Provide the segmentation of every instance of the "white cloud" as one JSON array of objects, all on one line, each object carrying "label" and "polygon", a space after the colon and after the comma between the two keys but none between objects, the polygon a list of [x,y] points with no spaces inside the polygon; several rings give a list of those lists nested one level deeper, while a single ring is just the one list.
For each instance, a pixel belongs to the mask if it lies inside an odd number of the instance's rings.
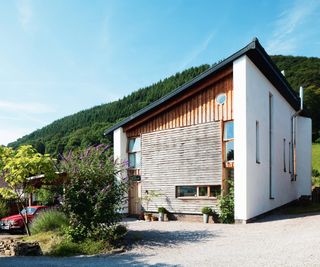
[{"label": "white cloud", "polygon": [[308,31],[309,26],[312,30],[314,31],[312,23],[313,18],[312,14],[315,14],[320,6],[320,1],[316,0],[307,1],[295,0],[291,6],[280,14],[274,24],[274,30],[271,36],[271,39],[268,43],[266,49],[271,54],[286,54],[295,53],[299,45],[303,40]]},{"label": "white cloud", "polygon": [[19,21],[23,29],[26,30],[28,29],[30,23],[33,16],[33,12],[31,4],[31,0],[17,0],[17,4],[18,16]]},{"label": "white cloud", "polygon": [[205,39],[190,53],[189,54],[188,58],[184,60],[184,62],[180,65],[179,69],[183,69],[185,68],[196,59],[197,59],[198,56],[207,49],[209,45],[215,34],[215,32],[211,32],[211,33],[207,35]]},{"label": "white cloud", "polygon": [[47,105],[40,103],[27,102],[23,103],[24,102],[18,102],[4,101],[0,100],[0,110],[8,112],[6,111],[20,112],[32,114],[38,114],[55,112],[55,110],[51,107]]}]

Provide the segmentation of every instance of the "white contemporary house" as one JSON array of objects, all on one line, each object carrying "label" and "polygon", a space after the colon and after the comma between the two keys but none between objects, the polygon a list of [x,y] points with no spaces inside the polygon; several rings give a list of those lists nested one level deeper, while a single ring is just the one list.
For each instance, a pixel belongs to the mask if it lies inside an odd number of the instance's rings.
[{"label": "white contemporary house", "polygon": [[[189,218],[201,214],[201,208],[207,205],[217,209],[217,197],[228,190],[228,180],[234,180],[235,208],[235,219],[239,222],[247,222],[260,215],[301,197],[311,195],[311,120],[303,108],[303,92],[298,96],[272,61],[258,41],[256,38],[252,42],[220,63],[215,65],[194,79],[107,130],[105,134],[113,133],[114,151],[114,158],[121,161],[129,160],[128,174],[132,181],[126,212],[130,214],[139,214],[142,209],[155,213],[158,207],[163,206],[177,218]],[[150,202],[148,207],[138,199],[155,190],[161,194]]]}]

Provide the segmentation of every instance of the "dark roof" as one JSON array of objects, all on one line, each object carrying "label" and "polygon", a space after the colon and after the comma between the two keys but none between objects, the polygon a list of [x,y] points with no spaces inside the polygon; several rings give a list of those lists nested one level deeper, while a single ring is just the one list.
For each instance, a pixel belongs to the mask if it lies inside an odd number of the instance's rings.
[{"label": "dark roof", "polygon": [[[181,86],[177,88],[168,94],[145,107],[105,131],[105,135],[109,134],[118,128],[121,127],[135,119],[153,110],[173,98],[178,96],[186,91],[191,87],[195,85],[202,80],[226,68],[232,64],[232,62],[244,55],[247,55],[267,78],[294,109],[299,111],[300,103],[300,99],[296,92],[291,87],[280,71],[271,59],[259,42],[257,38],[254,38],[253,41],[235,53],[224,60],[213,66],[193,79]],[[306,112],[301,114],[307,116]]]}]

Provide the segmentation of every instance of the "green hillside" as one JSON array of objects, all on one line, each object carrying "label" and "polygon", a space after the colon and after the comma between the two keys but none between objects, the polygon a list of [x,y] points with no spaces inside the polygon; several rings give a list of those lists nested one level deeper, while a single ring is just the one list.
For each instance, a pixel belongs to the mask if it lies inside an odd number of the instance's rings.
[{"label": "green hillside", "polygon": [[[85,110],[58,120],[52,123],[47,126],[21,138],[8,145],[15,147],[24,144],[32,144],[41,152],[47,152],[56,155],[64,151],[78,147],[83,147],[104,142],[110,142],[103,137],[103,132],[110,126],[163,96],[201,73],[210,67],[209,65],[203,65],[198,67],[194,67],[178,73],[147,87],[140,89],[121,99]],[[319,139],[320,119],[320,115],[318,111],[320,104],[320,58],[315,58],[284,56],[272,56],[272,58],[280,70],[285,70],[287,79],[294,89],[297,90],[301,84],[306,88],[305,93],[305,103],[311,114],[313,119],[313,141]]]}]

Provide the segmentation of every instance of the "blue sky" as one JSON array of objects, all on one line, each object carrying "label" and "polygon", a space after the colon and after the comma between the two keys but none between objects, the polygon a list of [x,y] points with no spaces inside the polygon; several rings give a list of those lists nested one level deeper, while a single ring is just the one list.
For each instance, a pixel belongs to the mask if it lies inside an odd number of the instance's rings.
[{"label": "blue sky", "polygon": [[134,1],[62,0],[9,0],[0,2],[0,144],[5,144],[46,125],[51,122],[62,117],[90,107],[118,99],[141,87],[149,85],[186,68],[206,63],[211,64],[230,55],[251,41],[256,35],[269,54],[299,55],[320,57],[320,0],[235,1],[191,0],[138,0]]}]

